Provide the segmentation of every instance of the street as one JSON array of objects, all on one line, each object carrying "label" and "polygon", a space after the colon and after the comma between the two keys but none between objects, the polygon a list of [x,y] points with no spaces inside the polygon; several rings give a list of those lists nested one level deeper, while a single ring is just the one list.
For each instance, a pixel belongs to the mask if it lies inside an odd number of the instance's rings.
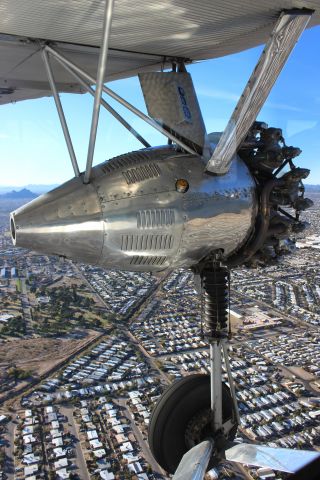
[{"label": "street", "polygon": [[78,431],[75,422],[72,412],[73,412],[73,408],[68,406],[60,406],[60,410],[61,414],[67,417],[68,426],[68,430],[75,439],[74,444],[74,448],[76,452],[76,458],[72,460],[78,468],[78,473],[81,480],[90,480],[90,478],[85,460],[83,454],[80,443]]},{"label": "street", "polygon": [[14,436],[16,425],[14,422],[16,421],[16,415],[12,413],[12,420],[6,426],[7,431],[3,436],[6,443],[5,448],[5,452],[6,456],[4,473],[6,474],[9,480],[14,479]]}]

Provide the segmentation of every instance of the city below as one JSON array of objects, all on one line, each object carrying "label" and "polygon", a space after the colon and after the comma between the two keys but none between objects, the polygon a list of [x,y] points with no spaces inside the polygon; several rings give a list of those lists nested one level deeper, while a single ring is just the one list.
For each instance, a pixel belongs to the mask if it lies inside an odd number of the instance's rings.
[{"label": "city below", "polygon": [[[193,373],[209,373],[209,350],[202,335],[200,305],[191,272],[181,270],[156,275],[112,271],[37,254],[13,247],[8,224],[9,212],[36,196],[28,190],[0,195],[0,479],[35,480],[75,479],[88,480],[136,479],[141,480],[169,478],[154,459],[148,445],[148,425],[153,407],[166,386],[177,379]],[[320,450],[320,196],[315,189],[308,192],[315,205],[302,215],[309,224],[308,230],[296,237],[296,250],[278,263],[265,268],[241,268],[232,270],[230,316],[232,336],[230,349],[232,374],[235,382],[241,420],[235,441],[298,449]],[[262,468],[224,462],[210,471],[210,479],[289,479],[291,475]]]}]

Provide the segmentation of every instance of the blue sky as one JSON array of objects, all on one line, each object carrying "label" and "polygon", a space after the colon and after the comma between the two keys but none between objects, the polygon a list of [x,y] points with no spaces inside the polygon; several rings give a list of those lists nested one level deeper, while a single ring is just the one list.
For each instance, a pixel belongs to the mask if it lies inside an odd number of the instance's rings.
[{"label": "blue sky", "polygon": [[[61,130],[53,99],[43,99],[26,101],[0,107],[0,146],[1,170],[0,185],[52,184],[64,182],[74,175]],[[303,152],[296,163],[312,169],[307,183],[320,183],[320,163],[318,159],[320,148],[320,26],[304,32],[276,83],[258,118],[273,126],[282,128],[288,145],[300,147]],[[208,132],[223,130],[258,59],[262,48],[258,47],[241,53],[188,66],[188,70],[192,76]],[[92,98],[88,95],[71,95],[63,94],[61,98],[81,170],[85,167],[92,110]],[[102,108],[100,120],[94,162],[96,164],[116,155],[140,148],[140,143],[132,136]],[[137,77],[110,83],[109,86],[140,109],[146,111]],[[153,145],[160,145],[166,143],[166,139],[129,112],[111,101],[110,102]]]}]

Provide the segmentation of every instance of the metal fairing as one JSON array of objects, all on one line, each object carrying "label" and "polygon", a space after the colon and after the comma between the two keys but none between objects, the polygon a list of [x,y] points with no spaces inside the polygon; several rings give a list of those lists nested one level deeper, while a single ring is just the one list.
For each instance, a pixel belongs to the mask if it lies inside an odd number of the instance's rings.
[{"label": "metal fairing", "polygon": [[103,244],[103,237],[101,233],[103,229],[103,223],[101,213],[101,206],[94,186],[90,184],[84,185],[80,177],[76,177],[61,186],[23,206],[11,215],[11,230],[14,222],[15,228],[15,234],[12,239],[16,245],[39,252],[64,256],[75,259],[80,258],[89,263],[97,263],[101,255]]},{"label": "metal fairing", "polygon": [[[15,225],[14,237],[16,245],[42,252],[60,255],[87,263],[95,263],[107,268],[137,271],[159,271],[167,268],[190,267],[214,250],[224,249],[225,257],[238,249],[246,240],[251,230],[256,212],[256,201],[254,193],[254,182],[246,166],[239,157],[235,157],[229,173],[222,177],[217,177],[204,173],[203,165],[198,156],[177,152],[174,147],[162,147],[155,149],[147,149],[118,157],[93,169],[91,184],[84,185],[79,177],[72,180],[12,213],[12,221]],[[124,173],[131,169],[141,169],[156,164],[158,174],[147,176],[129,184]],[[183,194],[176,191],[176,182],[179,178],[189,182],[189,190]]]},{"label": "metal fairing", "polygon": [[159,121],[168,129],[172,129],[177,134],[203,148],[205,145],[207,135],[203,119],[190,74],[186,72],[152,72],[139,74],[139,78],[149,116]]}]

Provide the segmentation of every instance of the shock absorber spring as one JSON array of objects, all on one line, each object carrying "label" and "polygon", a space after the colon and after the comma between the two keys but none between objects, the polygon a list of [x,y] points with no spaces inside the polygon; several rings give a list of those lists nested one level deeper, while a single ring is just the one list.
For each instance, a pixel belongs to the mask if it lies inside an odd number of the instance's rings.
[{"label": "shock absorber spring", "polygon": [[207,266],[200,273],[201,277],[202,289],[203,333],[206,338],[211,339],[226,337],[228,333],[229,303],[229,269],[217,263],[212,264]]}]

